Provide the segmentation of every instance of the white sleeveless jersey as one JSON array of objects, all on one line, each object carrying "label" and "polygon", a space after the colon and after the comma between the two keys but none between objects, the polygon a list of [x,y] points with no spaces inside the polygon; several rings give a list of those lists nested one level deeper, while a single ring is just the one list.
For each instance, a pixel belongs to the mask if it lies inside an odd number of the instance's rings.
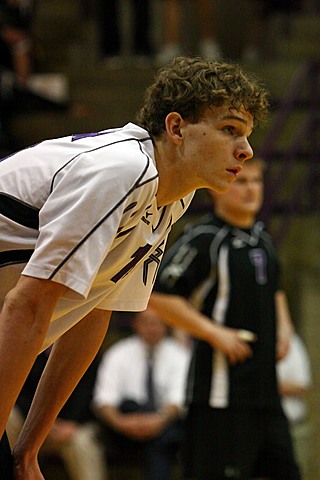
[{"label": "white sleeveless jersey", "polygon": [[122,128],[72,136],[45,141],[4,159],[0,163],[0,289],[1,301],[8,290],[14,286],[20,274],[38,278],[49,279],[67,286],[68,290],[55,309],[45,343],[45,348],[94,308],[110,310],[139,311],[146,308],[168,235],[173,224],[184,213],[192,198],[192,194],[166,207],[158,208],[156,198],[158,179],[151,138],[145,130],[133,124],[129,124]]}]

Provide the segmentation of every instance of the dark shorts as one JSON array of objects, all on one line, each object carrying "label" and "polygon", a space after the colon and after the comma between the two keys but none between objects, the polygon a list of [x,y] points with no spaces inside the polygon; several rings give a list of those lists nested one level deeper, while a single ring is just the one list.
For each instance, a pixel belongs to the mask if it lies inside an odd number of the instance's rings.
[{"label": "dark shorts", "polygon": [[6,434],[4,434],[0,442],[0,480],[13,480],[13,463],[10,446]]},{"label": "dark shorts", "polygon": [[295,460],[292,445],[287,419],[282,412],[258,411],[232,411],[228,409],[214,409],[204,406],[192,406],[186,420],[186,440],[183,452],[183,460],[186,479],[207,480],[245,480],[256,477],[269,477],[275,480],[300,480],[301,476]]}]

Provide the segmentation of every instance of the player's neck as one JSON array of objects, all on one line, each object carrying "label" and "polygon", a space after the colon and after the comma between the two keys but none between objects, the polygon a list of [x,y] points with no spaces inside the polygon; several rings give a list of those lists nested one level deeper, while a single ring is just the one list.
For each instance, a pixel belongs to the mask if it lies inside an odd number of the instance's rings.
[{"label": "player's neck", "polygon": [[195,190],[199,186],[196,186],[190,181],[188,176],[183,167],[183,163],[177,158],[176,152],[173,147],[172,147],[165,142],[159,142],[155,143],[155,157],[156,165],[159,177],[157,199],[158,206],[163,206],[168,205],[183,198],[188,194]]}]

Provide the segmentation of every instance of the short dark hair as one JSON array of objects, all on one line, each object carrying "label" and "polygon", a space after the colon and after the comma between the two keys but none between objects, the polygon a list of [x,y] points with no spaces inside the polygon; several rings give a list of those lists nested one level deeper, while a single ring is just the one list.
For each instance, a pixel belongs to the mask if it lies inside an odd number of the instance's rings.
[{"label": "short dark hair", "polygon": [[148,131],[151,136],[156,137],[165,131],[165,118],[171,112],[176,111],[185,119],[194,123],[198,122],[204,109],[208,107],[229,104],[231,108],[238,110],[243,108],[253,116],[255,124],[267,118],[269,104],[267,91],[252,74],[244,73],[239,65],[205,60],[199,57],[178,57],[157,73],[154,83],[147,89],[144,104],[137,116],[137,123]]}]

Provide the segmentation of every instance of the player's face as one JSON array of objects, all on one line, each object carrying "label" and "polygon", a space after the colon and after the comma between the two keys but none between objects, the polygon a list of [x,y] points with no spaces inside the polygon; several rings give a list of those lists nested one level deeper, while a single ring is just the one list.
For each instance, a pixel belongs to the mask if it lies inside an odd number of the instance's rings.
[{"label": "player's face", "polygon": [[190,175],[197,188],[202,187],[210,188],[220,193],[228,191],[231,183],[236,180],[243,167],[244,162],[253,156],[253,152],[248,140],[253,128],[253,119],[252,115],[243,109],[239,111],[231,108],[227,105],[219,107],[207,108],[197,124],[187,123],[183,129],[184,141],[184,156],[186,164],[186,175]]},{"label": "player's face", "polygon": [[224,215],[242,217],[249,217],[253,219],[261,208],[263,200],[263,169],[262,164],[248,161],[241,172],[239,173],[237,181],[232,184],[228,192],[222,195],[214,195],[216,205]]}]

